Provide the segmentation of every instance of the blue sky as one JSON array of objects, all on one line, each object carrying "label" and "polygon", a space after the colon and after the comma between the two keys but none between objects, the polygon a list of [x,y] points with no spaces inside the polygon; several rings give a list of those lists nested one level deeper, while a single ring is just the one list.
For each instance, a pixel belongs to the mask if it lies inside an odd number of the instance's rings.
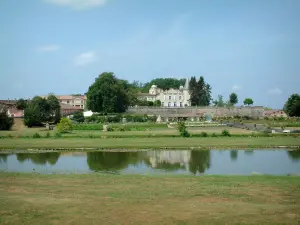
[{"label": "blue sky", "polygon": [[226,100],[231,92],[237,92],[240,102],[246,97],[252,97],[256,105],[262,105],[280,109],[291,93],[299,93],[300,79],[300,1],[296,0],[206,0],[95,0],[0,0],[1,29],[0,42],[0,99],[27,97],[51,93],[60,94],[85,93],[90,85],[99,74],[105,71],[113,71],[117,77],[131,81],[136,80],[145,82],[158,77],[167,77],[184,78],[192,76],[203,77],[211,85],[214,99],[220,93]]}]

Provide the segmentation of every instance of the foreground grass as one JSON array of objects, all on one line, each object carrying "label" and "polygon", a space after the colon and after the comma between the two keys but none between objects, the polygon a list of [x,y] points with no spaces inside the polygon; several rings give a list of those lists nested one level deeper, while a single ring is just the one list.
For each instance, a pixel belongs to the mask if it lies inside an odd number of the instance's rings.
[{"label": "foreground grass", "polygon": [[250,176],[206,176],[202,177],[176,176],[165,177],[161,176],[152,176],[124,175],[120,176],[95,174],[83,175],[48,175],[32,174],[0,173],[0,224],[125,224],[296,224],[300,222],[300,177]]},{"label": "foreground grass", "polygon": [[40,139],[0,139],[0,149],[42,149],[65,148],[71,149],[74,148],[78,148],[119,149],[140,149],[153,148],[157,149],[162,148],[261,148],[284,146],[300,146],[300,137],[282,136],[280,137],[231,137],[189,138],[180,138],[182,137],[174,138],[134,138],[130,137],[126,138],[104,138],[100,139],[86,138],[63,138],[53,139],[55,138],[47,139],[46,138]]}]

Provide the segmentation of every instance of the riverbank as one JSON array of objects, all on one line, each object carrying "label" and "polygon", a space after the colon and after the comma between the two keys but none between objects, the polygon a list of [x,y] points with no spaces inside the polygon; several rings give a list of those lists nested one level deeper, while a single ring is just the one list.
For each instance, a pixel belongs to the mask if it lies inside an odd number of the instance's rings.
[{"label": "riverbank", "polygon": [[82,138],[78,139],[74,138],[60,138],[56,139],[52,138],[26,139],[16,139],[18,138],[4,139],[0,139],[0,149],[18,149],[22,150],[27,149],[53,150],[83,149],[81,150],[114,149],[134,149],[138,150],[145,149],[223,149],[228,148],[232,149],[259,148],[278,148],[282,147],[287,148],[296,148],[300,146],[300,137],[282,136],[280,137],[237,137],[195,138],[138,138],[110,138],[104,139]]},{"label": "riverbank", "polygon": [[110,175],[96,174],[72,175],[53,175],[6,173],[0,173],[0,224],[7,224],[62,224],[204,224],[297,224],[300,220],[300,177],[288,176],[205,176],[201,177],[183,176],[168,176]]}]

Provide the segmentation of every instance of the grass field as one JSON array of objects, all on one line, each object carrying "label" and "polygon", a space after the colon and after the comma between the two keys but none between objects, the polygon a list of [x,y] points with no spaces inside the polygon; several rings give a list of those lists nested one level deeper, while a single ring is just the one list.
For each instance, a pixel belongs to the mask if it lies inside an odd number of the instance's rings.
[{"label": "grass field", "polygon": [[[130,136],[134,135],[137,136],[160,135],[158,134],[165,135],[175,135],[179,136],[179,132],[175,129],[169,128],[156,128],[146,131],[126,131],[124,132],[120,131],[106,132],[100,131],[78,130],[73,130],[70,134],[65,134],[62,136],[85,136],[87,137],[91,135],[98,136],[113,136],[115,135]],[[53,137],[56,131],[50,131],[43,128],[30,128],[24,127],[23,129],[7,131],[0,131],[0,136],[6,136],[10,135],[14,137],[25,136],[32,136],[36,133],[38,133],[42,136],[45,136],[48,131]],[[232,134],[250,134],[254,132],[243,129],[228,127],[204,127],[202,128],[188,128],[188,131],[192,134],[200,134],[201,132],[205,132],[209,134],[215,133],[220,134],[224,129],[228,130]]]},{"label": "grass field", "polygon": [[224,224],[300,224],[300,177],[250,176],[206,176],[202,177],[180,176],[163,177],[165,176],[111,175],[90,174],[86,175],[50,175],[30,174],[0,173],[0,224],[9,224],[13,225],[26,224],[115,224]]},{"label": "grass field", "polygon": [[86,138],[78,138],[40,139],[10,139],[8,138],[0,140],[0,149],[42,149],[65,148],[69,149],[76,148],[83,148],[126,149],[165,148],[176,148],[185,149],[194,147],[195,148],[261,148],[284,146],[300,146],[300,137],[291,137],[287,136],[285,137],[237,137],[195,138],[152,138],[104,138],[100,139]]}]

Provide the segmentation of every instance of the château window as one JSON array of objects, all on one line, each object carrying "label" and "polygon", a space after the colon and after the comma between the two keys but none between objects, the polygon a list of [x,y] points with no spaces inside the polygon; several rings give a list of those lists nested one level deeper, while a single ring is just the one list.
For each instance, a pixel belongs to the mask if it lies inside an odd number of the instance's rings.
[{"label": "ch\u00e2teau window", "polygon": [[169,96],[169,100],[171,100],[171,96]]}]

